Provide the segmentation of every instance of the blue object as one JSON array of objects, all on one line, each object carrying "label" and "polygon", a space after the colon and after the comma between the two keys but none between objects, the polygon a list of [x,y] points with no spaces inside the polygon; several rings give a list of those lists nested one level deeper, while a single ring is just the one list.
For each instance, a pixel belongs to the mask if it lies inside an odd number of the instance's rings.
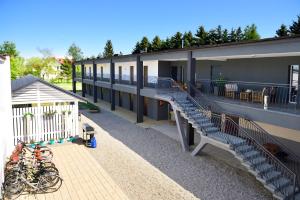
[{"label": "blue object", "polygon": [[92,148],[96,148],[97,144],[96,139],[95,137],[92,137],[90,141],[90,147]]}]

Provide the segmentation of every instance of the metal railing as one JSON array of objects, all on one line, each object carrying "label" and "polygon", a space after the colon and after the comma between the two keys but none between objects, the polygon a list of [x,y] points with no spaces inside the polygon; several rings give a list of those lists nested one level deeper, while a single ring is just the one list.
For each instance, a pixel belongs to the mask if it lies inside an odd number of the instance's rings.
[{"label": "metal railing", "polygon": [[78,78],[83,78],[81,76],[81,72],[76,71],[75,73],[75,77]]},{"label": "metal railing", "polygon": [[[262,140],[258,139],[256,134],[251,133],[247,128],[241,126],[237,123],[231,118],[225,115],[221,115],[216,113],[211,112],[209,108],[209,104],[203,106],[197,101],[186,91],[177,83],[173,79],[169,78],[165,78],[159,77],[154,88],[161,89],[159,94],[163,95],[167,95],[171,96],[171,100],[175,101],[179,99],[186,98],[190,100],[196,107],[199,112],[203,114],[218,128],[220,132],[225,133],[221,135],[226,142],[235,150],[237,141],[243,141],[244,144],[250,145],[263,156],[266,160],[266,162],[273,166],[276,171],[280,171],[282,175],[288,179],[294,190],[293,194],[281,187],[280,183],[274,181],[273,183],[278,189],[280,193],[286,196],[294,196],[297,182],[297,177],[295,172],[288,167],[280,160],[266,149],[263,145]],[[204,128],[203,130],[204,134],[208,135]],[[253,160],[248,160],[252,165]],[[262,176],[266,176],[266,174],[262,174]],[[255,166],[258,168],[260,166]],[[267,138],[265,138],[268,142]]]},{"label": "metal railing", "polygon": [[289,84],[267,83],[255,82],[231,81],[219,80],[197,80],[197,86],[201,92],[222,98],[248,103],[254,104],[262,107],[264,102],[264,96],[268,96],[268,107],[273,108],[299,109],[299,106],[296,105],[300,103],[299,89],[300,85],[291,87],[290,88]]}]

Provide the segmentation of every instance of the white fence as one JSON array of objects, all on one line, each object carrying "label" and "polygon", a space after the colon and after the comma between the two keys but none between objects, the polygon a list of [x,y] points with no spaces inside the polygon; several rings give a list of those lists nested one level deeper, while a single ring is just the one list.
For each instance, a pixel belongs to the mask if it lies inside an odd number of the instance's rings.
[{"label": "white fence", "polygon": [[37,142],[42,140],[44,141],[48,141],[52,139],[58,140],[60,138],[69,138],[67,137],[78,135],[78,107],[74,105],[62,105],[58,106],[47,106],[35,107],[17,108],[13,108],[13,122],[14,144],[17,144],[18,139],[27,142],[33,141]]}]

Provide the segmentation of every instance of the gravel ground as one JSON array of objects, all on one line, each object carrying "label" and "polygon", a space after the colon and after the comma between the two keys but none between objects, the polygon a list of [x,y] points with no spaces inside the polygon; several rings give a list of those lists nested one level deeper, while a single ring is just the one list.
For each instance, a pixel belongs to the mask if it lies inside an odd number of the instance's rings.
[{"label": "gravel ground", "polygon": [[[271,194],[250,174],[242,170],[230,166],[208,155],[193,157],[187,152],[182,152],[180,145],[178,142],[159,132],[152,129],[146,129],[121,118],[105,110],[101,114],[82,113],[99,125],[97,137],[98,147],[95,149],[88,149],[91,153],[122,189],[127,194],[130,199],[137,200],[144,200],[160,199],[164,200],[173,199],[194,199],[199,198],[202,200],[238,200],[272,199]],[[88,120],[82,116],[82,121]]]}]

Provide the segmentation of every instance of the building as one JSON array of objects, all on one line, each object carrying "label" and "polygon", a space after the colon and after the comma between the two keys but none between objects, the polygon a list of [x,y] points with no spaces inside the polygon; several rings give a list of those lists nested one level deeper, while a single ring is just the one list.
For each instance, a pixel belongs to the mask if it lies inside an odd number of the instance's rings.
[{"label": "building", "polygon": [[[266,144],[274,144],[288,155],[288,159],[299,164],[286,167],[294,170],[283,169],[277,170],[284,175],[285,171],[292,171],[288,179],[291,185],[297,185],[299,181],[300,170],[298,156],[293,157],[295,153],[300,154],[300,96],[299,91],[300,36],[273,38],[244,42],[198,47],[200,48],[181,49],[132,55],[115,56],[110,59],[88,59],[76,62],[73,66],[73,92],[76,93],[76,82],[82,82],[82,97],[88,95],[93,97],[94,102],[101,101],[110,102],[112,111],[116,105],[137,113],[137,123],[143,122],[143,115],[156,120],[169,119],[170,109],[174,112],[182,146],[185,151],[189,151],[189,146],[194,143],[194,133],[200,133],[201,141],[191,154],[196,155],[208,142],[229,151],[241,159],[243,164],[248,167],[250,172],[262,174],[260,169],[253,168],[251,162],[257,159],[265,160],[256,165],[264,166],[270,163],[276,163],[277,168],[287,164],[275,158],[270,149]],[[269,177],[264,173],[265,178],[259,175],[258,179],[278,198],[291,196],[290,185],[278,183],[278,177]],[[248,152],[252,156],[246,155],[237,150],[240,144],[242,149],[250,147],[257,150]],[[174,86],[178,89],[174,93]],[[266,173],[272,174],[273,171]]]},{"label": "building", "polygon": [[43,80],[28,74],[27,76],[11,81],[11,89],[12,95],[11,95],[13,131],[13,140],[15,145],[19,139],[28,143],[32,141],[36,142],[43,141],[48,141],[52,139],[57,140],[61,138],[67,138],[78,135],[78,102],[86,102],[85,99],[71,92],[62,89]]}]

